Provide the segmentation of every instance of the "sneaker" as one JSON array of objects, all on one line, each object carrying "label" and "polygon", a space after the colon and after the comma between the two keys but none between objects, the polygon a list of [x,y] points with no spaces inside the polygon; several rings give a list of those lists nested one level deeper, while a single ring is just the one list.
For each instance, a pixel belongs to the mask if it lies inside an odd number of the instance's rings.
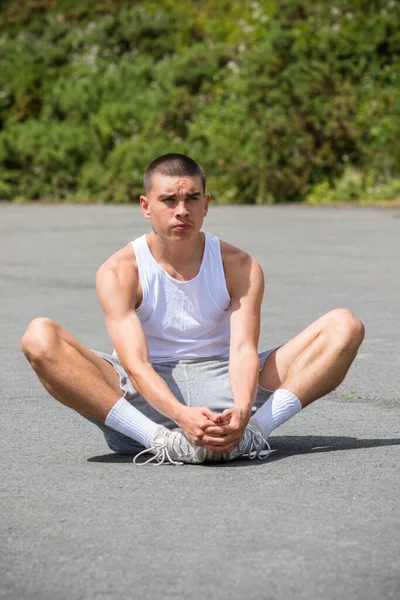
[{"label": "sneaker", "polygon": [[[215,460],[214,455],[218,456],[217,460],[221,460],[221,455],[198,446],[188,440],[184,432],[181,428],[170,430],[162,426],[160,426],[155,433],[152,447],[144,450],[139,453],[134,457],[133,462],[136,464],[142,465],[155,462],[159,465],[167,463],[175,465],[183,465],[184,463],[197,464],[207,461],[211,461]],[[152,452],[155,455],[143,463],[137,463],[139,456]]]},{"label": "sneaker", "polygon": [[241,456],[247,455],[250,460],[257,458],[264,460],[270,455],[271,451],[269,444],[265,438],[262,429],[255,423],[250,420],[244,432],[243,438],[240,443],[228,453],[220,455],[224,461],[231,461]]},{"label": "sneaker", "polygon": [[[133,460],[134,464],[144,465],[155,461],[158,465],[163,464],[183,465],[184,463],[197,464],[208,462],[231,461],[241,456],[247,455],[250,460],[257,458],[263,460],[267,458],[271,451],[269,444],[263,437],[263,433],[260,427],[254,423],[250,421],[246,428],[242,439],[240,443],[228,453],[218,453],[196,445],[187,438],[185,432],[180,428],[170,430],[162,426],[157,429],[154,438],[153,446],[138,453]],[[137,463],[139,456],[152,452],[155,455],[143,463]]]}]

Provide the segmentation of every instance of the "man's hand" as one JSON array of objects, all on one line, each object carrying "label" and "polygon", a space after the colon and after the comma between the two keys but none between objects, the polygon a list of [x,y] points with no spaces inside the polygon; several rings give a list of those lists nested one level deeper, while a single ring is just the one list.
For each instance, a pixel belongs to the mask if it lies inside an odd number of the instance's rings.
[{"label": "man's hand", "polygon": [[240,443],[245,429],[249,421],[251,413],[242,411],[236,407],[231,409],[226,409],[223,413],[219,414],[215,420],[215,424],[207,425],[205,429],[205,434],[200,445],[210,450],[220,453],[225,453],[229,452]]},{"label": "man's hand", "polygon": [[[220,414],[212,412],[211,410],[205,407],[192,407],[182,406],[177,424],[182,428],[189,439],[191,441],[197,445],[204,446],[203,440],[206,435],[205,431],[207,427],[212,427],[217,433],[217,435],[224,433],[222,427],[216,426],[216,421],[220,416]],[[212,440],[214,439],[212,435],[208,435],[207,439]]]}]

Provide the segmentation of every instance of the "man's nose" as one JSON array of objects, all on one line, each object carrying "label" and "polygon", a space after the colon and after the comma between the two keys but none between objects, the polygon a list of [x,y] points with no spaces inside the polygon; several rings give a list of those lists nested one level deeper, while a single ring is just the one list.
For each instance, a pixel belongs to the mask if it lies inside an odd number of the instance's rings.
[{"label": "man's nose", "polygon": [[189,213],[187,206],[187,204],[183,201],[182,201],[178,203],[176,210],[176,216],[182,217],[183,216],[187,216]]}]

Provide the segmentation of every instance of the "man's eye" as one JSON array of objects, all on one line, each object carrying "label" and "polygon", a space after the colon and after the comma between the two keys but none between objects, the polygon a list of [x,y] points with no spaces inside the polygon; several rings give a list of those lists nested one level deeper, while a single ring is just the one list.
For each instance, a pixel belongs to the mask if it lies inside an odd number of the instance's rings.
[{"label": "man's eye", "polygon": [[[171,198],[166,198],[162,199],[162,202],[175,202],[175,197],[169,197]],[[200,197],[196,196],[189,196],[185,199],[188,200],[196,200]]]}]

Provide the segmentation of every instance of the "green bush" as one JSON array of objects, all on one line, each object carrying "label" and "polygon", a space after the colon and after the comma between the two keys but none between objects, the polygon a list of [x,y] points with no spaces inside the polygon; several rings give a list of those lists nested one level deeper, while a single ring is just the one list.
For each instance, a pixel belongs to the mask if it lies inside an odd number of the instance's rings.
[{"label": "green bush", "polygon": [[400,200],[400,178],[392,178],[388,183],[375,178],[373,172],[368,174],[353,167],[349,167],[344,172],[342,176],[331,184],[326,180],[315,185],[311,193],[308,194],[305,199],[307,203],[315,205],[324,204],[353,202],[372,203],[378,203],[385,201]]},{"label": "green bush", "polygon": [[208,189],[217,203],[268,203],[304,200],[311,203],[397,197],[400,177],[400,65],[399,0],[336,0],[334,5],[325,1],[287,0],[261,0],[249,3],[210,1],[198,3],[164,0],[156,3],[101,0],[95,3],[79,3],[74,0],[8,0],[0,14],[0,198],[11,200],[16,198],[114,202],[136,202],[142,190],[142,173],[154,157],[173,151],[187,153],[200,162],[208,176]]}]

